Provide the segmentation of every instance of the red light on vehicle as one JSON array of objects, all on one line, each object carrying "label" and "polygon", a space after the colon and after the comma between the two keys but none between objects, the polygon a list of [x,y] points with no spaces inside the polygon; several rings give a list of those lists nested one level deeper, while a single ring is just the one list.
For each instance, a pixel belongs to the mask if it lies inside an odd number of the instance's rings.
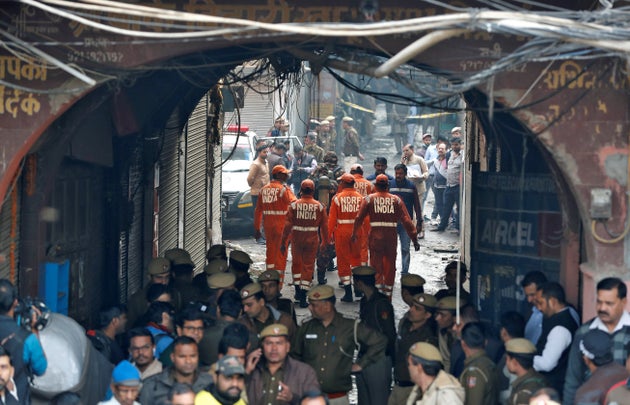
[{"label": "red light on vehicle", "polygon": [[[239,128],[239,126],[237,125],[230,125],[228,126],[227,127],[227,132],[238,132]],[[240,128],[240,132],[244,133],[245,132],[249,131],[249,126],[245,125],[241,125]]]}]

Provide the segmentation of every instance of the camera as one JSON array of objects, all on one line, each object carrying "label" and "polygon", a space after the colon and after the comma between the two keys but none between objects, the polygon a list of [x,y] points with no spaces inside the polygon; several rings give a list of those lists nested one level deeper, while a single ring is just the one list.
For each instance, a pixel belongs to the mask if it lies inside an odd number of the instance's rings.
[{"label": "camera", "polygon": [[18,325],[29,331],[33,329],[42,330],[47,325],[50,315],[50,310],[42,300],[38,298],[27,297],[22,299],[18,299],[18,303],[15,309],[15,318]]}]

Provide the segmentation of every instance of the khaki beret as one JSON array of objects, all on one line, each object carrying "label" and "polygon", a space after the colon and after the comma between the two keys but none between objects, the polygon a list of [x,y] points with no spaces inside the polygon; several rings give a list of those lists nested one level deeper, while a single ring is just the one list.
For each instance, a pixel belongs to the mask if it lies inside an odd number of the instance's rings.
[{"label": "khaki beret", "polygon": [[413,303],[417,305],[421,305],[425,307],[434,308],[438,307],[437,306],[437,302],[436,298],[432,295],[424,293],[420,293],[422,294],[417,294],[413,296]]},{"label": "khaki beret", "polygon": [[311,301],[319,301],[328,299],[334,296],[334,290],[332,286],[326,285],[319,285],[309,290],[307,294],[307,298]]},{"label": "khaki beret", "polygon": [[373,267],[369,266],[359,266],[352,269],[352,274],[358,276],[368,276],[375,275],[376,271]]},{"label": "khaki beret", "polygon": [[428,361],[442,362],[442,357],[440,353],[438,348],[431,344],[424,342],[417,342],[410,347],[409,352],[412,355]]},{"label": "khaki beret", "polygon": [[505,343],[506,352],[517,354],[534,354],[538,351],[530,340],[523,338],[514,338],[516,339],[511,339]]},{"label": "khaki beret", "polygon": [[[457,301],[455,296],[446,296],[438,301],[437,306],[438,309],[455,310],[457,309]],[[459,308],[466,304],[465,300],[460,298],[459,304]]]},{"label": "khaki beret", "polygon": [[216,273],[207,277],[207,283],[210,289],[214,289],[227,288],[233,286],[236,281],[236,276],[231,273]]},{"label": "khaki beret", "polygon": [[208,276],[213,274],[222,273],[226,272],[228,265],[226,261],[218,258],[211,261],[204,267],[204,271]]},{"label": "khaki beret", "polygon": [[167,250],[164,254],[165,258],[171,261],[172,265],[189,265],[194,267],[195,265],[191,258],[190,253],[183,249],[177,248]]},{"label": "khaki beret", "polygon": [[170,272],[171,268],[171,264],[170,260],[160,257],[156,257],[158,258],[153,258],[150,262],[148,266],[148,271],[149,275],[157,275],[165,273]]},{"label": "khaki beret", "polygon": [[335,120],[336,118],[335,116],[331,115],[330,115],[326,117],[325,120],[330,121]]},{"label": "khaki beret", "polygon": [[342,118],[342,122],[352,122],[354,121],[353,118],[346,116]]},{"label": "khaki beret", "polygon": [[277,324],[272,324],[266,327],[261,331],[260,335],[260,339],[271,336],[274,337],[280,336],[284,336],[288,337],[288,330],[286,326],[282,324],[276,323]]},{"label": "khaki beret", "polygon": [[425,279],[420,276],[416,274],[405,274],[401,276],[401,286],[404,287],[418,287],[422,286],[426,283]]},{"label": "khaki beret", "polygon": [[234,261],[245,264],[249,264],[253,263],[252,259],[250,257],[246,252],[238,250],[233,250],[230,254],[230,261],[234,260]]},{"label": "khaki beret", "polygon": [[216,244],[211,246],[206,255],[206,259],[210,260],[213,258],[222,258],[226,257],[226,245],[222,244]]},{"label": "khaki beret", "polygon": [[279,272],[276,270],[267,270],[261,274],[258,279],[258,282],[272,281],[276,281],[279,282],[280,280]]},{"label": "khaki beret", "polygon": [[250,297],[262,291],[262,286],[258,283],[250,283],[243,287],[240,291],[240,293],[241,299],[245,299]]}]

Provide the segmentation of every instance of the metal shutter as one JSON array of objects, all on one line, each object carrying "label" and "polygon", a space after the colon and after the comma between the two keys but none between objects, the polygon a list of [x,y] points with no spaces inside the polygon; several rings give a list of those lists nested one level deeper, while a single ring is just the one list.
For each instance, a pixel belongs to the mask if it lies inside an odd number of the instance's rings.
[{"label": "metal shutter", "polygon": [[173,112],[165,126],[163,137],[163,143],[159,161],[159,174],[158,197],[159,201],[158,222],[158,252],[161,257],[165,250],[178,246],[179,236],[179,201],[180,185],[179,181],[180,173],[180,145],[179,110],[177,107]]},{"label": "metal shutter", "polygon": [[[270,74],[266,74],[254,82],[250,82],[245,88],[245,93],[244,108],[240,109],[241,125],[246,125],[259,136],[266,136],[268,131],[273,125],[275,118],[281,114],[278,98],[278,90],[268,94],[275,87],[275,77]],[[237,111],[225,112],[225,126],[235,124],[237,124]],[[243,74],[248,74],[252,72],[253,68],[245,68]],[[297,123],[291,123],[293,126]]]},{"label": "metal shutter", "polygon": [[5,278],[9,279],[17,286],[17,280],[19,263],[20,213],[20,197],[21,193],[20,189],[21,182],[19,179],[12,184],[12,188],[9,190],[0,210],[0,255],[4,256],[4,260],[0,260],[0,278]]},{"label": "metal shutter", "polygon": [[143,218],[144,198],[142,148],[140,141],[134,150],[128,171],[127,199],[133,212],[133,218],[126,236],[127,245],[126,248],[126,270],[124,276],[125,282],[125,288],[120,290],[121,298],[127,297],[128,292],[136,291],[142,288],[144,263],[143,262]]},{"label": "metal shutter", "polygon": [[189,118],[186,129],[185,158],[185,168],[184,221],[183,248],[189,252],[194,263],[201,269],[205,263],[205,256],[207,249],[206,237],[207,219],[207,172],[206,168],[207,154],[206,122],[208,95],[206,94],[200,101]]}]

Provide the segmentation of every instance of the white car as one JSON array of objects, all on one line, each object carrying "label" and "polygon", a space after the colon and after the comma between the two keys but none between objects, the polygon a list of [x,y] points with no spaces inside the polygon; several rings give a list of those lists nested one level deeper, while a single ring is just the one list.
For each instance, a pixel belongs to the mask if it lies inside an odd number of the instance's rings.
[{"label": "white car", "polygon": [[222,148],[222,197],[221,203],[223,226],[224,233],[232,233],[236,231],[245,230],[253,231],[253,208],[249,194],[250,187],[247,182],[247,176],[255,155],[254,145],[256,134],[245,125],[241,125],[239,133],[237,125],[231,125],[224,129]]}]

